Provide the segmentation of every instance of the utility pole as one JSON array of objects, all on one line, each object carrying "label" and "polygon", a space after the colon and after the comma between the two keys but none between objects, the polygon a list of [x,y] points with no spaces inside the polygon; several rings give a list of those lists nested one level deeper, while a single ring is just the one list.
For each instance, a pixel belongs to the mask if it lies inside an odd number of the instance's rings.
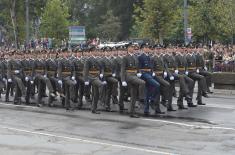
[{"label": "utility pole", "polygon": [[29,0],[25,0],[26,10],[26,43],[28,46],[29,40]]},{"label": "utility pole", "polygon": [[184,35],[185,45],[188,45],[189,43],[188,36],[187,35],[188,21],[188,7],[187,0],[184,0]]}]

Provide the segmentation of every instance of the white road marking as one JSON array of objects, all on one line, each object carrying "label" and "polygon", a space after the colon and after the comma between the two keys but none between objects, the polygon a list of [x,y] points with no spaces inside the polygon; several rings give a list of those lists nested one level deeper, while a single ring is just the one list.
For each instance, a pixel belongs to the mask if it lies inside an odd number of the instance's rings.
[{"label": "white road marking", "polygon": [[204,106],[208,107],[217,108],[226,109],[235,110],[235,107],[233,106],[223,105],[219,106],[215,104],[208,104]]},{"label": "white road marking", "polygon": [[0,128],[14,131],[28,133],[28,134],[37,135],[45,136],[50,137],[65,139],[75,141],[77,141],[90,144],[94,144],[106,146],[118,148],[127,149],[132,150],[139,151],[147,153],[157,154],[166,155],[179,155],[174,153],[165,152],[154,150],[147,149],[136,147],[129,146],[125,145],[117,144],[107,143],[96,141],[85,139],[78,138],[65,136],[58,135],[54,134],[38,132],[31,131],[22,129],[12,128],[13,127],[0,126]]},{"label": "white road marking", "polygon": [[171,124],[175,125],[188,127],[202,129],[215,129],[224,130],[228,130],[235,131],[235,128],[224,127],[216,126],[210,126],[196,125],[183,123],[177,122],[168,121],[164,120],[152,119],[143,119],[141,120],[147,121],[158,122],[162,123]]},{"label": "white road marking", "polygon": [[17,105],[10,103],[9,104],[0,102],[0,105],[11,107],[17,107],[28,108],[35,109],[39,109],[39,107],[33,106],[19,105]]},{"label": "white road marking", "polygon": [[[209,104],[205,104],[207,105],[203,105],[202,107],[208,107],[217,108],[226,109],[235,110],[235,106],[225,105]],[[173,103],[173,105],[178,105],[175,103]]]}]

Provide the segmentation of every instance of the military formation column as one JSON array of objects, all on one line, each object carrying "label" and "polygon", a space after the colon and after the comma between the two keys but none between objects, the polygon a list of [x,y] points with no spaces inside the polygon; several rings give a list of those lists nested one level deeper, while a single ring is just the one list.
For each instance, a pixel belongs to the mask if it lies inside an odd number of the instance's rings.
[{"label": "military formation column", "polygon": [[[102,106],[107,111],[112,111],[111,104],[118,104],[121,113],[128,108],[130,117],[139,117],[136,113],[136,103],[142,104],[144,108],[144,115],[150,115],[150,107],[157,114],[164,114],[160,107],[161,103],[169,112],[173,112],[177,110],[173,105],[173,98],[176,97],[178,109],[188,109],[183,103],[185,99],[189,108],[199,105],[205,105],[202,100],[202,97],[208,97],[208,93],[212,93],[210,89],[212,73],[207,70],[204,54],[202,49],[192,49],[188,48],[183,50],[171,49],[162,49],[145,46],[141,47],[132,47],[105,51],[90,51],[83,54],[77,51],[55,50],[48,51],[44,50],[40,51],[8,51],[2,56],[0,66],[1,70],[0,89],[1,94],[5,93],[5,101],[10,102],[10,96],[13,96],[13,104],[32,104],[35,98],[37,107],[46,106],[54,107],[58,100],[66,110],[79,110],[83,109],[85,104],[90,104],[92,114],[100,114],[98,105]],[[193,103],[195,82],[198,82],[198,90],[196,98],[197,104]],[[179,92],[176,91],[177,82],[179,86]],[[47,103],[43,102],[43,98],[47,98]],[[129,106],[126,106],[129,101]]]}]

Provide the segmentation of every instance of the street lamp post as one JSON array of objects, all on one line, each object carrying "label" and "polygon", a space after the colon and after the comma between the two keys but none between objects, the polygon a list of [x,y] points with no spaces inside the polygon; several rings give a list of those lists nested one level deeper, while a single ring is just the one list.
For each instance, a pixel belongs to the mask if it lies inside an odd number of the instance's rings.
[{"label": "street lamp post", "polygon": [[184,0],[184,35],[185,45],[188,45],[189,43],[188,36],[187,35],[188,21],[188,7],[187,0]]},{"label": "street lamp post", "polygon": [[29,40],[29,0],[25,0],[26,10],[26,43],[28,46]]}]

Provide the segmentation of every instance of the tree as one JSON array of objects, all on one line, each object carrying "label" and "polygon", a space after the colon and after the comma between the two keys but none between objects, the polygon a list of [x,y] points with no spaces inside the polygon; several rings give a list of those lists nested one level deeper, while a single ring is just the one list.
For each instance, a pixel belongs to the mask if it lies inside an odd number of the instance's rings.
[{"label": "tree", "polygon": [[107,10],[111,10],[114,16],[119,18],[119,20],[121,24],[121,30],[119,35],[118,40],[122,40],[128,38],[130,33],[130,29],[132,25],[132,21],[133,5],[134,4],[136,0],[123,0],[121,1],[113,0],[65,0],[67,3],[69,7],[70,19],[73,21],[79,21],[80,25],[86,26],[86,31],[88,38],[96,37],[99,32],[97,31],[97,27],[98,25],[103,23],[103,21],[102,17],[106,15],[107,11]]},{"label": "tree", "polygon": [[22,8],[24,3],[24,1],[22,0],[0,0],[0,4],[1,8],[0,18],[1,18],[3,23],[1,24],[3,28],[7,31],[7,37],[9,42],[14,42],[15,47],[18,48],[19,46],[19,41],[21,40],[21,36],[24,35],[24,32],[20,31],[23,29],[21,29],[24,24],[23,16],[24,12],[23,11],[24,9]]},{"label": "tree", "polygon": [[197,42],[198,41],[202,40],[205,44],[206,43],[210,40],[219,41],[223,41],[231,37],[232,32],[234,28],[234,21],[231,19],[235,16],[231,14],[234,7],[234,1],[232,0],[192,0],[192,4],[190,10],[190,25],[192,26],[192,30],[195,38]]},{"label": "tree", "polygon": [[[20,43],[24,42],[25,36],[25,0],[0,0],[0,11],[1,9],[0,16],[0,24],[2,28],[0,29],[4,29],[4,35],[6,40],[9,44],[13,42],[16,46],[17,47]],[[44,7],[45,3],[46,0],[38,0],[32,1],[34,0],[29,0],[30,4],[29,10],[30,12],[30,21],[34,20],[37,16],[38,19],[41,15],[42,9]]]},{"label": "tree", "polygon": [[68,27],[69,23],[68,19],[69,15],[68,12],[68,7],[60,0],[51,0],[47,2],[44,12],[42,15],[42,22],[40,26],[41,35],[44,37],[55,38],[57,41],[58,42],[63,39],[67,38],[68,34]]},{"label": "tree", "polygon": [[231,44],[234,44],[235,30],[235,0],[228,0],[228,5],[230,6],[229,8],[231,9],[227,9],[229,16],[228,21],[229,19],[229,25],[228,23],[229,28],[228,35],[232,36],[231,37]]},{"label": "tree", "polygon": [[114,16],[112,11],[110,10],[108,10],[106,15],[102,16],[102,19],[103,23],[98,25],[97,31],[100,33],[98,34],[100,38],[111,41],[111,40],[114,41],[118,40],[118,38],[120,34],[121,28],[121,24],[119,18]]},{"label": "tree", "polygon": [[[115,36],[114,40],[123,40],[131,37],[148,37],[161,43],[166,41],[173,42],[179,42],[183,41],[184,34],[183,23],[183,0],[123,0],[121,1],[113,0],[34,0],[29,0],[29,22],[31,38],[38,38],[39,30],[41,35],[41,36],[57,38],[58,39],[66,38],[68,33],[67,25],[81,25],[86,27],[87,38],[92,38],[97,36],[97,34],[105,38],[110,39],[110,36]],[[192,29],[193,36],[193,40],[197,42],[206,42],[210,40],[225,42],[233,42],[232,37],[235,33],[235,0],[188,0],[189,4],[189,25]],[[0,29],[4,34],[6,40],[10,45],[13,41],[16,46],[25,40],[25,0],[0,0]],[[111,27],[117,27],[116,31]],[[110,26],[104,23],[110,23]],[[115,25],[111,22],[117,23]],[[110,17],[112,19],[106,19]],[[102,34],[101,32],[106,32]]]},{"label": "tree", "polygon": [[133,19],[132,17],[134,9],[134,5],[136,1],[137,0],[126,0],[119,2],[121,1],[113,0],[106,1],[107,5],[107,8],[112,10],[114,15],[114,16],[118,17],[121,23],[121,31],[119,35],[119,39],[122,40],[128,38],[131,32],[131,28],[133,23]]},{"label": "tree", "polygon": [[147,37],[156,40],[162,44],[163,43],[163,39],[166,38],[171,30],[170,28],[172,25],[173,20],[174,22],[174,15],[176,8],[177,10],[177,5],[176,0],[163,0],[165,1],[159,0],[143,0],[143,5],[137,6],[135,8],[135,14],[134,16],[135,20],[134,31],[137,32],[139,37]]}]

